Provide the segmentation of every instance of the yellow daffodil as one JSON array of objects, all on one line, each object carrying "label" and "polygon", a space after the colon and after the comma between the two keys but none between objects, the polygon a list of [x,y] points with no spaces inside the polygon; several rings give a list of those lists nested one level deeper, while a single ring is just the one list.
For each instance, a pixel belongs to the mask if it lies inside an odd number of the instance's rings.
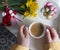
[{"label": "yellow daffodil", "polygon": [[27,0],[26,6],[29,7],[31,6],[32,0],[28,1]]},{"label": "yellow daffodil", "polygon": [[36,1],[32,2],[34,1],[31,0],[27,2],[26,5],[26,6],[30,8],[30,13],[35,15],[32,16],[36,16],[35,12],[37,11],[38,7],[38,5]]},{"label": "yellow daffodil", "polygon": [[24,14],[25,17],[29,16],[30,14],[27,10]]},{"label": "yellow daffodil", "polygon": [[31,2],[27,2],[26,5],[28,7],[32,10],[36,11],[38,9],[38,5],[37,2],[33,1],[35,2],[29,1]]},{"label": "yellow daffodil", "polygon": [[[32,17],[34,18],[35,16],[36,18],[37,13],[36,12],[38,8],[38,3],[35,1],[31,0],[27,0],[26,4],[21,5],[20,8],[28,8],[27,9],[24,13],[24,17],[30,17],[28,18]],[[27,7],[25,7],[25,6],[26,6]]]}]

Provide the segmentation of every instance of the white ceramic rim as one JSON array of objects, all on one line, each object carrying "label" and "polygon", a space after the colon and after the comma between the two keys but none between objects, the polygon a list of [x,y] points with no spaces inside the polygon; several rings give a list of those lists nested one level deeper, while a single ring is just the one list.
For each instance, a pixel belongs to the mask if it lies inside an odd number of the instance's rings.
[{"label": "white ceramic rim", "polygon": [[[44,24],[43,24],[40,22],[33,22],[29,27],[29,32],[32,37],[36,39],[42,38],[45,34],[45,29],[46,29]],[[41,34],[39,37],[37,37],[33,35],[32,34],[30,30],[32,25],[36,23],[41,23],[43,25],[44,29],[43,34],[42,32],[42,36]]]}]

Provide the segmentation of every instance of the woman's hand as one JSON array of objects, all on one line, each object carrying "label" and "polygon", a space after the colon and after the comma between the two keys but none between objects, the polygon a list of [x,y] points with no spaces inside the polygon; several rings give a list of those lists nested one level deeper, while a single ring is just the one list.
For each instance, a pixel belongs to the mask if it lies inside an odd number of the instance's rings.
[{"label": "woman's hand", "polygon": [[29,45],[29,34],[28,29],[24,26],[26,25],[22,25],[19,29],[17,36],[17,38],[18,44],[22,45],[26,47],[30,46]]},{"label": "woman's hand", "polygon": [[60,41],[59,36],[57,32],[54,28],[50,26],[46,26],[46,31],[45,35],[46,39],[46,43],[49,43],[56,42]]}]

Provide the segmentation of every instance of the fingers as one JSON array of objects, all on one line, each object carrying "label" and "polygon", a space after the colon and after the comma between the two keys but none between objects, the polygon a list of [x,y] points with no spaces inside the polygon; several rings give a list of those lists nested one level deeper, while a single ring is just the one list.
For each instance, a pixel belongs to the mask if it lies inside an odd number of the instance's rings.
[{"label": "fingers", "polygon": [[25,37],[28,37],[29,35],[28,28],[26,27],[24,27],[24,33]]},{"label": "fingers", "polygon": [[30,36],[29,35],[28,27],[25,28],[26,32],[26,37]]},{"label": "fingers", "polygon": [[24,38],[29,36],[29,34],[28,30],[25,25],[21,25],[20,30],[19,28],[19,32],[22,38],[23,37]]},{"label": "fingers", "polygon": [[25,25],[21,25],[20,29],[19,27],[19,32],[22,38],[23,36],[24,38],[24,29]]},{"label": "fingers", "polygon": [[52,39],[57,38],[58,38],[58,36],[57,32],[54,28],[50,26],[46,26],[47,29],[49,29]]},{"label": "fingers", "polygon": [[52,40],[51,35],[49,30],[47,29],[45,34],[47,41],[48,42],[52,42]]}]

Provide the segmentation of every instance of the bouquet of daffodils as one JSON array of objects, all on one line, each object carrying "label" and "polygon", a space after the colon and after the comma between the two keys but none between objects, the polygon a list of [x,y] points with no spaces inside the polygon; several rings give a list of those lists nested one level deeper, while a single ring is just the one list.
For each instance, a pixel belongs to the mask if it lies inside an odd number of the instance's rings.
[{"label": "bouquet of daffodils", "polygon": [[36,1],[36,0],[35,1],[31,0],[27,1],[25,5],[26,5],[27,9],[24,13],[24,16],[27,17],[30,15],[31,16],[36,17],[37,13],[36,15],[37,8],[38,10],[38,5]]}]

